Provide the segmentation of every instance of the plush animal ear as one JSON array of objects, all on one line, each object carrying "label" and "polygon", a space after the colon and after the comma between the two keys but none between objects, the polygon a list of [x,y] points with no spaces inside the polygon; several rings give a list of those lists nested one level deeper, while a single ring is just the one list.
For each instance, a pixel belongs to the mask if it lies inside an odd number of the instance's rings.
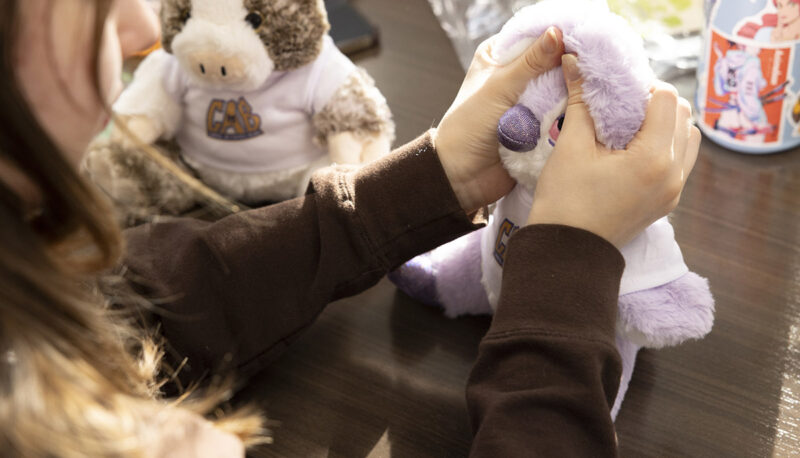
[{"label": "plush animal ear", "polygon": [[492,45],[493,57],[502,64],[514,60],[539,36],[550,26],[558,27],[563,32],[565,51],[578,55],[578,64],[584,79],[584,99],[595,122],[598,140],[610,148],[624,148],[639,130],[644,119],[651,88],[655,79],[640,37],[624,19],[610,12],[604,1],[580,0],[546,0],[521,10],[506,24]]},{"label": "plush animal ear", "polygon": [[652,86],[655,82],[655,75],[650,66],[641,38],[624,19],[608,12],[604,17],[592,18],[579,26],[564,39],[566,51],[578,54],[578,63],[584,82],[583,90],[584,100],[595,123],[598,141],[610,148],[624,149],[640,129],[644,120]]},{"label": "plush animal ear", "polygon": [[319,54],[322,48],[323,38],[330,28],[323,0],[244,0],[247,9],[258,8],[264,16],[264,24],[259,30],[259,35],[267,48],[271,59],[275,64],[275,69],[281,71],[294,69],[313,61]]},{"label": "plush animal ear", "polygon": [[163,0],[160,13],[161,26],[162,30],[162,47],[171,54],[172,50],[171,46],[174,38],[180,32],[191,17],[192,4],[191,0]]},{"label": "plush animal ear", "polygon": [[492,53],[495,60],[502,64],[506,64],[516,59],[542,34],[551,26],[557,26],[562,32],[567,33],[573,29],[587,17],[610,14],[604,1],[584,0],[544,0],[536,4],[526,7],[518,11],[504,26],[492,46]]}]

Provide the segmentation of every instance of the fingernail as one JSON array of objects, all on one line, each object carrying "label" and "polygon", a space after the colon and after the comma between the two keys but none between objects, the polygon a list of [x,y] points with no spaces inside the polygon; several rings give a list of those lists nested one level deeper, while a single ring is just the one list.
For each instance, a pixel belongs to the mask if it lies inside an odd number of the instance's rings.
[{"label": "fingernail", "polygon": [[551,54],[555,53],[558,49],[558,38],[554,28],[551,27],[546,30],[543,44],[543,48],[546,53]]},{"label": "fingernail", "polygon": [[566,54],[562,56],[562,67],[567,80],[573,82],[579,80],[581,76],[577,63],[578,63],[577,57],[572,54]]}]

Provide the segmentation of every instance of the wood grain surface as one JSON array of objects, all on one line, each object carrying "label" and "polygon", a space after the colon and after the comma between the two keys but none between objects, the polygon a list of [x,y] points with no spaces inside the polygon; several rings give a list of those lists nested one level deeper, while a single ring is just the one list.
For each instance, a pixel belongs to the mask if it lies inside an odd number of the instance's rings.
[{"label": "wood grain surface", "polygon": [[[698,163],[672,220],[689,267],[710,279],[718,307],[715,327],[709,338],[670,349],[641,352],[629,391],[617,422],[622,457],[741,457],[800,456],[800,151],[760,157],[732,153],[704,140]],[[415,303],[385,280],[364,294],[331,305],[314,326],[274,365],[254,379],[237,399],[261,406],[278,425],[274,429],[275,444],[253,451],[255,457],[456,457],[468,454],[471,435],[464,402],[464,386],[480,340],[489,326],[489,317],[445,319],[438,310]],[[353,2],[381,31],[381,48],[354,59],[371,73],[390,103],[397,123],[398,143],[409,141],[436,123],[452,101],[464,75],[456,57],[426,0],[364,0]],[[682,84],[682,92],[688,96],[692,84]]]}]

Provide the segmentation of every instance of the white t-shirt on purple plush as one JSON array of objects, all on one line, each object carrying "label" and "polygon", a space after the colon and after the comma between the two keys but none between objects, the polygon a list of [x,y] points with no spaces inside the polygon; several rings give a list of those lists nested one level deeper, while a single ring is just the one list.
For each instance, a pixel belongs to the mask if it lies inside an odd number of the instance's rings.
[{"label": "white t-shirt on purple plush", "polygon": [[[657,221],[620,250],[625,260],[626,265],[622,276],[619,295],[622,295],[653,288],[669,283],[685,275],[689,270],[684,261],[680,248],[675,240],[672,226],[666,217]],[[509,237],[526,223],[533,203],[533,191],[518,184],[511,193],[499,201],[482,236],[481,243],[482,282],[492,307],[496,308],[501,288],[502,270]]]}]

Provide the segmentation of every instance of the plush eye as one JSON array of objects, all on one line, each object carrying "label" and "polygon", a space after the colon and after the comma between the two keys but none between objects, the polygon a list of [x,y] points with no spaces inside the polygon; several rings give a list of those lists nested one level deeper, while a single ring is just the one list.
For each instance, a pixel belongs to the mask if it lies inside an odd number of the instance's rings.
[{"label": "plush eye", "polygon": [[251,12],[245,17],[245,21],[249,23],[254,29],[258,30],[263,23],[263,17],[261,13],[257,12]]},{"label": "plush eye", "polygon": [[559,137],[564,124],[565,114],[561,114],[558,118],[555,119],[550,129],[549,133],[550,137],[549,142],[551,146],[555,146],[556,141]]},{"label": "plush eye", "polygon": [[190,9],[183,9],[180,13],[180,21],[185,24],[191,17],[191,13]]}]

